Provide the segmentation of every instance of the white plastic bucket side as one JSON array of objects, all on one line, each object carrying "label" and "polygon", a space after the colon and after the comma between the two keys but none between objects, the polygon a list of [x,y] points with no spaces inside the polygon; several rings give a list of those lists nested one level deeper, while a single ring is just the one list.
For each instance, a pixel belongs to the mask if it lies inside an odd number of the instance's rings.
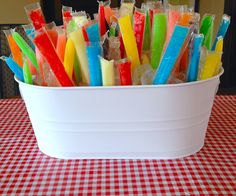
[{"label": "white plastic bucket side", "polygon": [[27,85],[20,82],[20,89],[25,101],[38,143],[39,147],[44,153],[54,157],[68,159],[91,158],[146,158],[161,159],[176,158],[190,155],[200,150],[204,143],[205,134],[213,103],[216,90],[219,84],[219,76],[209,80],[180,85],[153,86],[98,88],[85,87],[66,88],[45,88]]}]

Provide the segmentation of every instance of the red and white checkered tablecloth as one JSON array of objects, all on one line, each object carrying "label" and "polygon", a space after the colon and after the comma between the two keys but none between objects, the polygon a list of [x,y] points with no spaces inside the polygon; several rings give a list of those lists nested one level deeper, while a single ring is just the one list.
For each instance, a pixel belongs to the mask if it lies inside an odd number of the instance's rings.
[{"label": "red and white checkered tablecloth", "polygon": [[236,96],[217,96],[210,121],[208,129],[204,148],[198,153],[192,156],[183,159],[173,160],[68,160],[61,160],[50,158],[43,154],[39,151],[29,118],[26,111],[23,101],[21,99],[5,100],[0,100],[0,154],[1,158],[0,171],[0,194],[5,195],[49,195],[60,194],[109,195],[127,194],[134,195],[155,195],[159,194],[163,195],[167,194],[172,195],[197,195],[201,194],[236,195]]}]

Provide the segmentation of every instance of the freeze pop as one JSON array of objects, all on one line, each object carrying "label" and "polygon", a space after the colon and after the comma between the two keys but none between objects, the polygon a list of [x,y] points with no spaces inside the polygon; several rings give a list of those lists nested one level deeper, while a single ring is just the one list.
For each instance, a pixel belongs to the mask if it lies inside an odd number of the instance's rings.
[{"label": "freeze pop", "polygon": [[36,36],[34,40],[35,44],[38,48],[49,64],[52,70],[57,78],[59,82],[62,86],[74,86],[73,82],[72,82],[67,74],[61,61],[56,52],[56,51],[45,30],[42,29]]},{"label": "freeze pop", "polygon": [[144,13],[142,13],[142,10],[138,10],[136,9],[134,13],[134,17],[133,24],[134,33],[136,40],[138,50],[139,54],[139,57],[141,60],[142,54],[143,41],[144,37],[145,23],[146,17]]},{"label": "freeze pop", "polygon": [[163,14],[156,14],[154,15],[153,24],[152,42],[151,53],[151,64],[153,69],[157,69],[159,65],[161,58],[163,50],[164,45],[166,40],[167,26],[167,16],[164,12]]},{"label": "freeze pop", "polygon": [[98,42],[100,41],[99,26],[97,22],[94,23],[93,23],[88,27],[86,29],[86,33],[87,31],[88,37],[90,42]]},{"label": "freeze pop", "polygon": [[20,81],[24,82],[23,70],[22,69],[11,57],[2,56],[1,58],[0,56],[0,60],[1,59],[6,62],[6,63],[11,70],[16,76]]},{"label": "freeze pop", "polygon": [[115,79],[114,64],[114,60],[108,61],[110,60],[103,59],[105,58],[100,57],[100,59],[102,74],[103,86],[114,86],[115,84]]},{"label": "freeze pop", "polygon": [[12,33],[13,38],[21,50],[24,55],[30,60],[37,70],[38,70],[38,66],[36,56],[33,50],[25,41],[21,36],[19,33],[15,32]]},{"label": "freeze pop", "polygon": [[221,36],[216,39],[217,40],[215,50],[217,52],[222,52],[223,54],[223,44],[224,40],[223,42],[223,36],[222,38]]},{"label": "freeze pop", "polygon": [[56,51],[61,61],[64,62],[64,58],[66,43],[67,40],[66,35],[64,30],[60,28],[57,28],[58,34],[56,49]]},{"label": "freeze pop", "polygon": [[176,26],[174,30],[173,34],[166,50],[156,74],[154,79],[153,82],[154,85],[161,84],[165,84],[167,83],[175,64],[178,58],[182,48],[189,33],[189,28],[180,26]]},{"label": "freeze pop", "polygon": [[103,55],[102,54],[102,50],[101,46],[99,42],[90,42],[87,46],[86,48],[87,52],[89,65],[90,81],[90,85],[93,86],[102,86],[102,81],[101,66],[99,56]]},{"label": "freeze pop", "polygon": [[82,81],[83,83],[88,85],[89,83],[89,74],[88,63],[88,59],[86,51],[86,42],[85,42],[82,30],[82,28],[79,28],[78,30],[71,33],[70,36],[74,43],[74,48],[75,46],[76,51],[81,67]]},{"label": "freeze pop", "polygon": [[206,58],[206,62],[205,62],[204,66],[200,75],[200,80],[203,80],[213,77],[216,72],[217,68],[221,65],[221,59],[222,53],[216,52],[209,52],[209,53]]},{"label": "freeze pop", "polygon": [[128,14],[131,18],[133,14],[133,12],[135,2],[135,0],[121,0],[121,5],[119,11],[119,15],[122,17]]},{"label": "freeze pop", "polygon": [[20,67],[23,67],[23,62],[22,55],[20,49],[17,44],[13,38],[11,34],[11,31],[9,30],[4,30],[4,32],[7,38],[10,49],[14,60]]},{"label": "freeze pop", "polygon": [[193,52],[192,50],[191,60],[188,68],[187,81],[189,82],[196,81],[198,76],[199,65],[200,57],[201,47],[204,37],[201,33],[200,35],[195,35],[193,46]]},{"label": "freeze pop", "polygon": [[130,16],[128,15],[125,16],[119,19],[119,23],[120,29],[122,36],[126,52],[127,56],[127,58],[131,61],[132,65],[132,69],[136,66],[140,65],[140,63],[138,51],[136,42],[134,34],[131,23]]},{"label": "freeze pop", "polygon": [[212,39],[213,35],[214,21],[215,16],[213,15],[206,15],[208,14],[204,15],[201,22],[200,33],[204,35],[204,37],[203,46],[207,47],[207,49],[211,50]]},{"label": "freeze pop", "polygon": [[98,21],[100,34],[101,38],[106,32],[106,26],[105,15],[105,11],[104,4],[101,0],[101,2],[99,2],[98,15]]},{"label": "freeze pop", "polygon": [[46,23],[39,3],[34,3],[36,4],[32,4],[25,6],[25,8],[26,12],[29,18],[36,30],[37,30],[43,27]]},{"label": "freeze pop", "polygon": [[143,45],[143,49],[144,51],[148,51],[150,49],[151,35],[151,29],[150,18],[149,13],[150,12],[146,11],[146,16],[145,27],[144,36]]},{"label": "freeze pop", "polygon": [[70,79],[72,80],[73,73],[75,54],[75,50],[73,42],[71,38],[68,38],[67,42],[66,43],[65,53],[64,60],[64,64],[65,70]]},{"label": "freeze pop", "polygon": [[218,41],[217,39],[218,37],[222,37],[224,39],[225,36],[229,27],[230,23],[230,16],[226,15],[223,15],[221,23],[217,34],[216,38],[212,47],[212,51],[214,51],[216,47],[217,41]]},{"label": "freeze pop", "polygon": [[131,67],[131,63],[130,61],[126,59],[124,59],[120,60],[118,63],[117,61],[118,67],[118,68],[120,76],[120,81],[121,85],[132,85],[132,80]]},{"label": "freeze pop", "polygon": [[23,67],[23,70],[24,82],[28,84],[33,84],[32,76],[29,68],[27,60],[25,59]]}]

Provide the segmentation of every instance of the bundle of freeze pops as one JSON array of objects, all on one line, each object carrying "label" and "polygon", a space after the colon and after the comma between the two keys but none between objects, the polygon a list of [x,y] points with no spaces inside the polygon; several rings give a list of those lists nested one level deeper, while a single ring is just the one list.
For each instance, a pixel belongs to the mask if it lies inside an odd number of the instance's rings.
[{"label": "bundle of freeze pops", "polygon": [[224,14],[216,38],[212,45],[214,19],[214,15],[205,14],[201,21],[198,13],[190,12],[186,5],[180,6],[169,5],[168,8],[164,8],[161,1],[150,1],[143,3],[141,9],[134,8],[134,1],[126,1],[121,2],[120,8],[111,8],[109,2],[99,2],[98,14],[94,14],[93,20],[83,11],[77,12],[72,10],[72,8],[63,6],[62,11],[64,26],[56,26],[55,23],[46,24],[42,11],[38,3],[26,6],[26,12],[30,20],[31,24],[23,26],[27,35],[31,41],[29,45],[22,37],[22,36],[13,30],[5,31],[9,44],[12,53],[12,57],[1,57],[18,78],[25,83],[46,86],[88,86],[141,85],[179,83],[196,81],[210,78],[218,74],[221,67],[221,58],[223,50],[223,41],[230,23],[230,17]]}]

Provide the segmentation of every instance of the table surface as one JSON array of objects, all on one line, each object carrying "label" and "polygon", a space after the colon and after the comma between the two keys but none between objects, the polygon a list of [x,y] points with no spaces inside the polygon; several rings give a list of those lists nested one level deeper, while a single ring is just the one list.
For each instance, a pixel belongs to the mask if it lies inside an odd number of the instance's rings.
[{"label": "table surface", "polygon": [[204,148],[198,153],[183,159],[171,160],[60,160],[48,157],[39,151],[29,118],[22,99],[0,100],[0,155],[1,159],[0,170],[0,194],[6,195],[10,194],[14,195],[61,194],[110,195],[118,194],[143,195],[155,195],[159,194],[184,195],[212,194],[229,195],[236,195],[236,96],[217,96],[216,98],[207,132]]}]

